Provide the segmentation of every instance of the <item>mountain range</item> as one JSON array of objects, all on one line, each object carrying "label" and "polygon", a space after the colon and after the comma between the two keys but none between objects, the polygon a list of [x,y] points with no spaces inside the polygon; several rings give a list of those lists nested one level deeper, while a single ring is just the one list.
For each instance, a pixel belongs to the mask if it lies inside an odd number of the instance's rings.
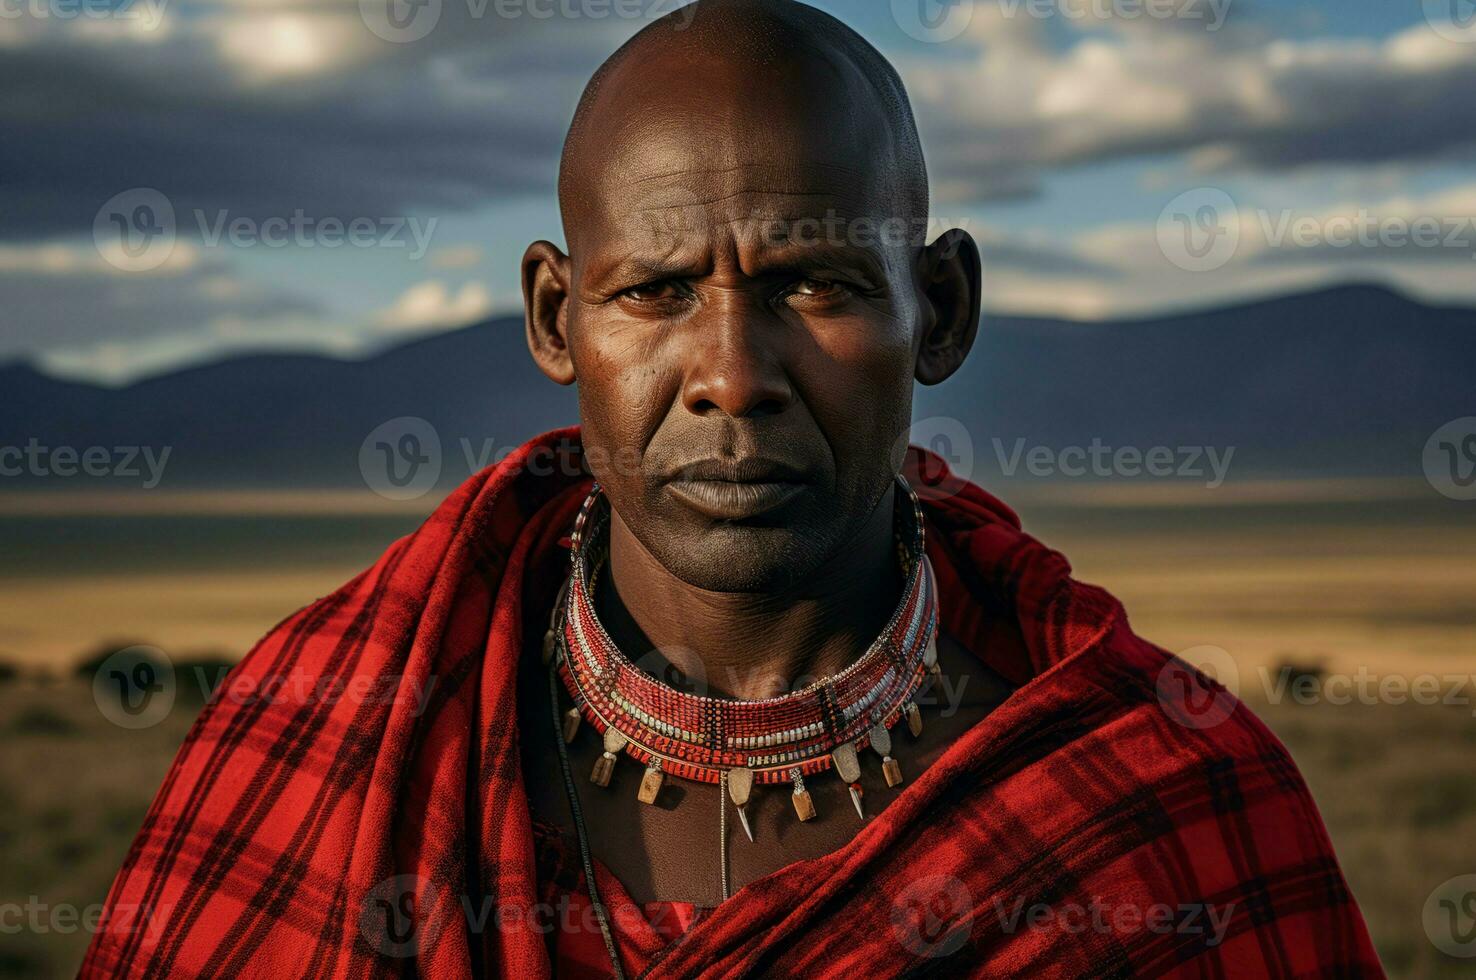
[{"label": "mountain range", "polygon": [[[1038,460],[1058,460],[1066,447],[1149,450],[1199,448],[1233,453],[1232,478],[1419,476],[1423,446],[1434,429],[1457,417],[1476,415],[1476,310],[1425,305],[1377,286],[1345,286],[1232,306],[1136,320],[1091,323],[986,314],[968,363],[944,385],[916,390],[917,439],[962,460],[971,450],[975,477],[1050,478],[1025,462],[1045,448]],[[395,418],[415,417],[432,426],[442,444],[440,483],[448,486],[536,432],[577,420],[576,392],[550,384],[531,364],[519,317],[501,317],[406,343],[360,360],[293,354],[243,355],[111,388],[53,378],[23,362],[0,366],[0,446],[169,448],[163,483],[175,488],[362,488],[361,451],[372,431],[396,436]],[[26,472],[0,480],[0,490],[58,485],[58,476]],[[108,487],[140,482],[118,475],[92,481]]]}]

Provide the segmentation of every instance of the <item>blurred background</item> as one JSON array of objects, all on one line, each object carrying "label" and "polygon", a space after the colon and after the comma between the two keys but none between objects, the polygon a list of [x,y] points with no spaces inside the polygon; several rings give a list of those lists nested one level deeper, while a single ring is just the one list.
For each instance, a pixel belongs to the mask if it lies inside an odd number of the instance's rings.
[{"label": "blurred background", "polygon": [[[911,92],[932,175],[934,230],[965,227],[983,246],[987,306],[975,352],[954,380],[919,392],[912,438],[1018,508],[1028,528],[1125,601],[1138,632],[1214,672],[1260,712],[1288,745],[1311,785],[1390,974],[1401,977],[1472,976],[1476,965],[1476,491],[1476,3],[1471,0],[824,0],[895,62]],[[87,913],[100,903],[180,740],[219,674],[275,622],[348,578],[421,520],[450,488],[537,432],[576,420],[575,396],[536,373],[523,342],[517,259],[532,239],[563,241],[553,188],[561,139],[584,81],[613,48],[676,0],[17,0],[0,3],[0,925],[0,976],[70,976],[88,942]],[[142,644],[175,678],[169,710],[145,719],[121,711],[91,679],[103,657]]]}]

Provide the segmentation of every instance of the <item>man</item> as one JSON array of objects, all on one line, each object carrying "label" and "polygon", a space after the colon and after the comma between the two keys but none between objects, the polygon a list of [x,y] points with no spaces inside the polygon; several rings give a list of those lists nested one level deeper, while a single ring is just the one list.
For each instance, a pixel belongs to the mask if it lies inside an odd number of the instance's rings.
[{"label": "man", "polygon": [[[796,3],[706,1],[644,29],[594,76],[572,123],[558,183],[569,252],[539,241],[523,260],[529,348],[550,379],[578,386],[582,427],[548,434],[471,480],[364,575],[280,625],[247,658],[188,738],[109,897],[110,914],[83,975],[689,975],[1362,976],[1381,971],[1308,792],[1281,745],[1225,691],[1132,634],[1119,605],[1023,532],[1008,508],[905,443],[914,381],[935,385],[956,371],[974,340],[982,293],[978,249],[960,229],[926,243],[927,180],[910,109],[897,75],[869,45],[830,17]],[[310,697],[235,697],[283,674],[310,678]],[[151,929],[113,928],[121,909],[142,909]]]}]

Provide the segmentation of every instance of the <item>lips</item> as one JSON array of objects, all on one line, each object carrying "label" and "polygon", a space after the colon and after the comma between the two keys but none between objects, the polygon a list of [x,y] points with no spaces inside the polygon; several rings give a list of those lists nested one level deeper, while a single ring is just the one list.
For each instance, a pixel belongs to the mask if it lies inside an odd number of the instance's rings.
[{"label": "lips", "polygon": [[701,514],[715,520],[739,520],[756,517],[783,507],[808,488],[810,479],[802,469],[780,461],[756,457],[725,457],[706,459],[682,466],[671,474],[666,485],[669,492],[680,502]]}]

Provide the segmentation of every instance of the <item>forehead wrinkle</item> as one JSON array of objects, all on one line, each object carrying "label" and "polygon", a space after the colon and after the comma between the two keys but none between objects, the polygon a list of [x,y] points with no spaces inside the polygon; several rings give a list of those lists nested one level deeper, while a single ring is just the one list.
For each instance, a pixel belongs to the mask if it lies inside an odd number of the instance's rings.
[{"label": "forehead wrinkle", "polygon": [[[701,175],[706,176],[726,175],[748,170],[799,171],[797,167],[783,168],[770,163],[750,162],[743,162],[725,166],[695,166],[659,173],[647,174],[627,180],[627,186],[634,186],[655,181]],[[854,178],[862,175],[864,171],[838,163],[826,161],[814,161],[812,164],[815,168]]]},{"label": "forehead wrinkle", "polygon": [[[847,151],[846,158],[872,162],[870,167],[838,166],[847,185],[862,177],[891,208],[912,216],[926,216],[927,178],[908,100],[894,69],[862,37],[832,17],[800,3],[754,0],[732,3],[704,0],[691,6],[697,15],[690,28],[670,15],[644,28],[598,70],[583,95],[571,126],[560,171],[560,198],[569,240],[602,190],[615,158],[641,157],[641,146],[692,162],[676,173],[721,176],[749,165],[735,156],[777,144],[806,150],[826,141]],[[672,173],[669,165],[654,173],[625,174],[624,186],[636,188]],[[647,125],[653,114],[677,131],[694,119],[698,126],[689,132],[663,133]]]}]

